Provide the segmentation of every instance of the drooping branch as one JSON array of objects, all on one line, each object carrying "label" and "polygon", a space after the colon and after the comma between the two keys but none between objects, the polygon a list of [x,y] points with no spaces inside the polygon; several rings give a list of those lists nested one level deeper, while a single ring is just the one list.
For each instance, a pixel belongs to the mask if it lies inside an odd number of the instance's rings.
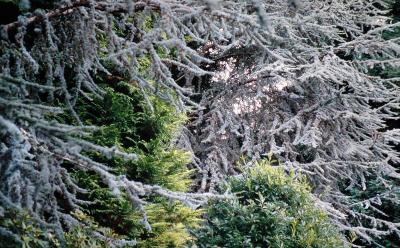
[{"label": "drooping branch", "polygon": [[[392,164],[400,162],[399,153],[394,150],[393,143],[399,142],[400,130],[385,130],[384,120],[396,117],[395,111],[399,110],[400,91],[395,79],[372,77],[368,74],[371,67],[380,63],[398,68],[399,40],[382,40],[380,32],[395,27],[388,24],[379,0],[355,1],[306,1],[294,5],[285,0],[263,1],[140,1],[118,1],[77,1],[46,13],[3,26],[6,33],[16,33],[14,41],[3,39],[0,49],[0,136],[1,173],[6,172],[2,178],[1,192],[10,203],[31,209],[43,222],[48,215],[60,229],[62,220],[73,222],[68,214],[61,211],[54,193],[59,192],[69,198],[68,202],[73,208],[82,203],[70,189],[75,188],[61,164],[67,160],[79,170],[89,170],[99,175],[114,194],[126,189],[134,206],[143,209],[143,196],[154,193],[195,205],[206,199],[207,194],[185,194],[165,190],[156,185],[146,185],[117,176],[106,164],[95,162],[85,155],[87,151],[97,151],[106,156],[120,155],[125,158],[136,158],[134,154],[128,155],[117,152],[114,148],[100,147],[85,140],[92,127],[83,126],[74,108],[78,98],[104,95],[94,75],[105,74],[107,80],[135,82],[146,97],[157,96],[176,105],[180,111],[194,110],[188,106],[200,106],[179,143],[193,154],[193,167],[197,168],[200,192],[211,192],[226,175],[237,173],[236,163],[243,155],[249,159],[248,167],[271,151],[284,167],[307,175],[314,188],[315,197],[321,200],[319,205],[330,213],[335,223],[343,230],[355,231],[368,242],[372,236],[398,231],[398,226],[383,219],[366,215],[353,206],[371,204],[367,198],[355,205],[348,197],[348,189],[367,187],[368,176],[376,178],[383,187],[381,196],[398,203],[399,199],[388,193],[391,179],[399,176]],[[200,92],[201,102],[192,101],[192,88],[179,85],[171,70],[174,66],[189,80],[198,77],[212,78]],[[65,111],[76,118],[70,126],[46,119],[50,111]],[[213,60],[217,60],[216,71],[210,73],[205,69]],[[188,44],[192,41],[200,45],[196,51]],[[373,225],[364,227],[365,220],[374,220]],[[381,104],[377,108],[371,107],[370,102]],[[61,107],[54,108],[54,102],[60,103]],[[51,183],[55,174],[56,184]],[[21,194],[25,189],[29,194]]]},{"label": "drooping branch", "polygon": [[[116,6],[109,3],[103,1],[83,0],[78,0],[70,4],[61,6],[55,9],[50,11],[44,15],[38,15],[30,17],[26,20],[26,25],[32,25],[40,22],[44,20],[45,17],[48,19],[55,18],[61,16],[67,15],[75,11],[81,7],[89,7],[93,6],[97,10],[102,11],[106,11],[112,13],[125,12],[134,10],[135,11],[142,11],[145,7],[154,10],[159,10],[160,6],[150,1],[141,1],[133,3],[132,2],[132,6],[128,6],[128,4],[120,4]],[[14,31],[21,26],[21,22],[15,20],[15,22],[3,25],[1,25],[3,30],[7,33]]]}]

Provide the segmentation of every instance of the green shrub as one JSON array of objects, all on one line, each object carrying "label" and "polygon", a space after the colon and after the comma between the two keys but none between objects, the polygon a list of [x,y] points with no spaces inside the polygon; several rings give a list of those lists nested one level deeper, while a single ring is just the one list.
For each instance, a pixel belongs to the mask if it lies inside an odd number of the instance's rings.
[{"label": "green shrub", "polygon": [[343,238],[331,223],[326,213],[316,207],[310,193],[310,187],[307,183],[305,177],[297,177],[294,173],[286,174],[281,168],[271,166],[267,160],[258,163],[239,177],[232,177],[225,186],[238,196],[228,200],[220,200],[211,202],[206,211],[206,221],[200,229],[194,231],[194,235],[197,239],[196,243],[198,247],[280,247],[284,248],[317,247],[329,247],[336,248],[345,246]]}]

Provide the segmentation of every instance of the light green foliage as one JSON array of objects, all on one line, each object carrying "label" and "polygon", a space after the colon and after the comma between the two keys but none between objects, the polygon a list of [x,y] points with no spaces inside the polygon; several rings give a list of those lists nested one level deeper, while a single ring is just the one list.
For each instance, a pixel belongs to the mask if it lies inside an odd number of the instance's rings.
[{"label": "light green foliage", "polygon": [[[97,78],[106,92],[102,99],[93,97],[93,100],[79,99],[75,108],[84,124],[99,126],[101,129],[90,136],[90,141],[103,146],[116,146],[119,150],[140,155],[138,161],[128,161],[118,158],[107,158],[97,153],[89,154],[92,159],[110,166],[119,174],[126,175],[128,179],[142,182],[148,184],[156,184],[175,191],[188,191],[191,183],[190,177],[192,173],[186,166],[190,159],[189,154],[170,145],[179,125],[186,121],[185,116],[176,112],[174,108],[165,102],[154,96],[149,95],[153,108],[150,109],[141,92],[133,83],[119,82],[108,82],[98,74]],[[136,239],[139,247],[181,247],[191,238],[186,229],[195,227],[199,219],[200,211],[194,211],[177,202],[170,202],[160,197],[152,196],[144,199],[149,203],[146,207],[149,222],[152,227],[151,231],[146,230],[141,222],[143,216],[134,208],[126,195],[119,199],[114,197],[98,176],[85,172],[80,171],[75,173],[75,178],[79,184],[91,192],[85,197],[97,203],[82,210],[102,227],[110,227],[116,233],[130,239]],[[143,26],[144,32],[151,32],[155,25],[157,16],[139,11],[136,18],[127,19],[137,26]],[[136,59],[135,69],[140,77],[147,78],[152,62],[149,54],[143,54]],[[174,52],[161,47],[155,50],[163,58],[174,56]],[[106,49],[109,43],[103,35],[98,34],[101,49]],[[112,65],[107,62],[107,53],[102,53],[101,57],[110,71],[115,71]],[[124,30],[118,30],[118,25],[114,24],[114,28],[120,36],[124,36]],[[67,122],[72,122],[72,118],[63,116]]]},{"label": "light green foliage", "polygon": [[97,238],[93,237],[93,232],[97,232],[102,234],[110,240],[119,238],[119,236],[114,233],[112,229],[99,226],[92,218],[81,211],[76,209],[73,214],[80,222],[87,224],[84,226],[76,226],[72,228],[65,234],[66,244],[67,247],[72,248],[78,247],[81,248],[101,248],[110,246],[106,240],[101,240]]},{"label": "light green foliage", "polygon": [[150,223],[154,223],[152,225],[153,232],[149,233],[149,238],[140,243],[140,247],[152,248],[155,247],[184,247],[187,242],[192,240],[192,238],[187,231],[188,228],[193,229],[198,227],[201,211],[197,210],[195,211],[183,206],[180,202],[171,203],[164,201],[161,198],[157,203],[148,205],[146,208],[149,218]]},{"label": "light green foliage", "polygon": [[[138,89],[133,85],[123,82],[108,86],[105,86],[106,93],[102,99],[85,100],[78,102],[76,108],[79,115],[85,124],[102,127],[89,138],[94,143],[105,146],[116,146],[123,151],[137,153],[139,157],[138,161],[127,161],[116,158],[108,158],[96,153],[89,154],[93,159],[114,168],[117,173],[126,175],[130,180],[134,180],[149,184],[156,184],[172,190],[181,191],[187,191],[191,183],[190,177],[192,172],[185,166],[191,159],[186,152],[171,147],[171,142],[175,135],[178,125],[186,121],[183,115],[176,113],[173,107],[155,97],[151,99],[153,111],[149,109]],[[179,203],[168,201],[160,197],[149,197],[145,200],[150,203],[146,208],[149,221],[152,227],[151,231],[144,230],[144,226],[140,223],[142,216],[132,205],[126,195],[121,199],[115,198],[97,176],[80,171],[75,173],[75,178],[82,187],[89,189],[88,199],[96,201],[96,204],[84,209],[85,213],[93,217],[99,225],[111,228],[117,233],[131,239],[136,239],[139,247],[180,247],[191,238],[185,228],[194,228],[199,219],[200,212],[191,210]]]},{"label": "light green foliage", "polygon": [[330,222],[326,213],[316,207],[311,197],[310,188],[306,181],[305,177],[298,177],[293,173],[287,174],[281,168],[271,166],[268,161],[261,161],[240,176],[230,178],[226,186],[237,195],[235,199],[211,202],[207,210],[207,220],[200,230],[194,232],[199,247],[278,247],[286,248],[315,247],[333,248],[345,247],[340,234]]}]

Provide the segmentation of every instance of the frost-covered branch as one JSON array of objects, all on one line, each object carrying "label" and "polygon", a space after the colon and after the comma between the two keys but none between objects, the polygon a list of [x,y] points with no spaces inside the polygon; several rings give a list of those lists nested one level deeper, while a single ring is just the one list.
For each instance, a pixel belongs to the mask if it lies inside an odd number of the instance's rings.
[{"label": "frost-covered branch", "polygon": [[[76,191],[83,191],[70,179],[64,163],[72,164],[75,169],[92,171],[97,174],[117,197],[123,190],[143,215],[143,223],[147,223],[143,196],[157,194],[195,207],[214,195],[210,193],[226,175],[238,173],[235,163],[243,156],[249,158],[248,167],[270,151],[288,168],[307,175],[314,188],[314,194],[342,230],[352,230],[368,242],[375,235],[400,232],[397,224],[363,214],[348,197],[350,188],[366,189],[368,177],[376,178],[384,188],[380,195],[400,204],[389,188],[390,181],[400,176],[392,164],[400,162],[399,154],[392,146],[399,141],[399,129],[388,130],[384,120],[397,118],[400,96],[397,80],[368,75],[372,68],[399,67],[400,39],[384,40],[381,33],[394,28],[399,24],[389,24],[385,1],[373,0],[358,1],[292,0],[225,1],[165,0],[127,1],[123,0],[109,1],[58,1],[58,8],[47,12],[40,10],[19,18],[18,22],[3,26],[0,50],[0,118],[1,196],[5,203],[27,208],[40,220],[46,222],[45,216],[51,216],[52,224],[62,229],[62,222],[73,222],[73,217],[62,211],[55,195],[62,195],[71,209],[86,203],[76,197]],[[156,185],[147,185],[116,176],[109,166],[94,161],[84,154],[88,151],[97,151],[108,157],[120,156],[126,159],[136,159],[136,154],[126,154],[113,147],[101,147],[84,139],[95,127],[85,127],[75,109],[79,97],[104,96],[95,75],[120,79],[138,86],[146,99],[153,95],[170,102],[180,111],[196,110],[191,123],[183,132],[178,144],[192,152],[194,168],[198,170],[199,194],[185,194],[166,190]],[[64,112],[75,118],[72,125],[66,125],[48,119],[54,113]],[[372,198],[362,200],[358,205],[372,203]],[[375,224],[368,226],[363,223],[373,220]]]}]

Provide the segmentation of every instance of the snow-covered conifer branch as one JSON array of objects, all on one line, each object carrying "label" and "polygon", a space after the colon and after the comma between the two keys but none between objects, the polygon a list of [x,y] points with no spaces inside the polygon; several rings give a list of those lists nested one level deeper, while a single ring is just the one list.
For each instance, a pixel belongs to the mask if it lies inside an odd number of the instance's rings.
[{"label": "snow-covered conifer branch", "polygon": [[[304,1],[294,9],[285,1],[257,1],[266,6],[263,18],[268,22],[268,29],[246,30],[243,37],[249,37],[242,43],[235,43],[236,47],[226,51],[221,48],[220,53],[214,51],[209,55],[218,54],[223,60],[219,60],[214,81],[208,89],[201,91],[202,96],[201,105],[206,108],[197,112],[198,116],[185,135],[190,137],[192,144],[191,149],[197,157],[196,166],[203,169],[199,177],[200,190],[210,190],[227,174],[237,174],[235,164],[243,156],[252,161],[265,157],[269,151],[286,167],[307,175],[321,204],[343,230],[352,230],[368,242],[372,237],[392,233],[400,233],[397,224],[364,213],[354,206],[348,195],[353,187],[366,191],[368,178],[376,178],[384,189],[380,196],[399,205],[398,190],[390,187],[400,174],[393,166],[399,162],[399,152],[393,147],[398,141],[399,129],[388,130],[384,121],[397,118],[400,100],[400,91],[395,79],[388,79],[370,75],[371,68],[399,68],[398,58],[400,54],[398,38],[383,40],[382,33],[400,25],[390,23],[390,19],[386,17],[385,2],[372,0],[363,2],[355,1]],[[370,211],[380,214],[380,205],[373,202]],[[376,224],[369,226],[363,226],[371,220]],[[245,55],[237,56],[241,48]]]},{"label": "snow-covered conifer branch", "polygon": [[[388,187],[390,180],[400,177],[392,164],[400,162],[399,154],[392,146],[399,141],[400,133],[397,129],[387,130],[385,120],[394,118],[399,108],[400,91],[396,80],[369,75],[371,68],[399,67],[400,39],[383,40],[382,32],[395,28],[399,24],[388,24],[384,1],[374,0],[357,1],[347,0],[330,1],[324,0],[290,1],[285,0],[229,1],[166,0],[126,1],[59,0],[56,10],[38,11],[2,27],[0,54],[0,117],[1,197],[4,203],[26,208],[39,220],[46,222],[44,216],[51,215],[53,225],[62,228],[62,222],[72,223],[74,218],[60,209],[55,194],[61,194],[72,209],[83,203],[76,196],[76,191],[83,190],[73,183],[62,163],[69,163],[79,170],[88,170],[98,174],[116,196],[125,191],[137,208],[143,210],[143,195],[156,194],[196,207],[214,194],[187,194],[172,192],[155,185],[146,185],[116,176],[112,169],[87,157],[84,151],[97,151],[108,157],[118,156],[135,160],[136,154],[126,154],[113,147],[101,147],[85,140],[86,134],[96,128],[84,126],[75,110],[77,99],[91,95],[101,97],[104,93],[98,85],[94,74],[138,84],[146,99],[153,94],[176,105],[179,110],[198,108],[194,120],[184,131],[178,143],[193,153],[193,168],[198,168],[200,192],[212,191],[226,175],[236,173],[235,164],[243,155],[253,161],[261,158],[270,151],[288,168],[306,174],[313,186],[315,195],[342,230],[351,230],[369,242],[374,235],[399,232],[398,224],[366,215],[355,208],[355,204],[369,204],[373,199],[354,204],[348,196],[348,190],[355,188],[365,189],[368,177],[374,177],[386,188],[381,196],[400,203]],[[48,114],[65,111],[75,118],[71,126],[48,121]],[[192,92],[201,94],[200,103],[193,98]],[[208,80],[208,90],[200,85],[201,80]],[[366,220],[375,222],[373,226],[362,226]],[[185,85],[178,78],[188,79]],[[142,210],[145,225],[147,214]]]}]

